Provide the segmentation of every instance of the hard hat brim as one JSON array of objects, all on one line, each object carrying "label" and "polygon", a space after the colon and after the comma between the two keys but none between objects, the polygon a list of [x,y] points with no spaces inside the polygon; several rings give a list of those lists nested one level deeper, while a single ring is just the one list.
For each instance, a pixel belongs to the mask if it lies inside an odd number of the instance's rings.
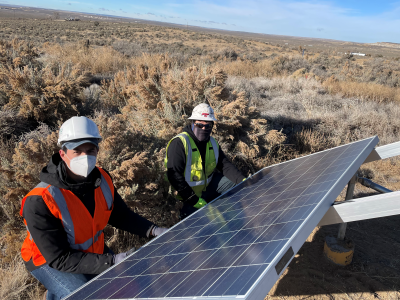
[{"label": "hard hat brim", "polygon": [[61,145],[68,142],[73,142],[82,139],[97,139],[99,143],[101,140],[102,142],[102,137],[100,136],[96,136],[98,137],[88,134],[80,134],[78,135],[73,137],[73,139],[68,139],[58,140],[58,145]]},{"label": "hard hat brim", "polygon": [[201,117],[203,116],[195,117],[192,116],[187,119],[191,120],[195,120],[208,121],[216,121],[218,120],[214,118],[216,117]]},{"label": "hard hat brim", "polygon": [[82,145],[86,143],[90,143],[94,145],[98,148],[99,139],[93,138],[89,138],[91,139],[82,139],[70,141],[67,141],[61,144],[64,146],[68,149],[71,150],[73,150]]}]

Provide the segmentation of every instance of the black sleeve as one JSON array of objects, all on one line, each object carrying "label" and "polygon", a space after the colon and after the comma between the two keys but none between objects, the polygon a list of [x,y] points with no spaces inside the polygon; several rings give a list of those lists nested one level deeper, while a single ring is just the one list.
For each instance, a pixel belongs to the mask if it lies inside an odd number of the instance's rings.
[{"label": "black sleeve", "polygon": [[175,138],[169,145],[167,154],[168,158],[167,167],[167,176],[169,181],[172,186],[178,193],[182,198],[184,202],[190,205],[194,205],[197,203],[198,199],[193,190],[188,184],[185,179],[183,174],[185,173],[186,159],[185,150],[182,142],[179,138]]},{"label": "black sleeve", "polygon": [[246,177],[242,175],[242,174],[229,160],[225,155],[220,146],[219,149],[219,155],[217,167],[218,170],[231,181],[237,184],[241,182]]},{"label": "black sleeve", "polygon": [[109,224],[119,229],[138,235],[142,237],[148,237],[150,230],[155,224],[137,214],[131,210],[126,204],[118,193],[114,187],[114,206],[109,220]]},{"label": "black sleeve", "polygon": [[107,269],[112,265],[113,257],[110,253],[102,254],[86,253],[76,250],[70,248],[66,233],[61,222],[58,218],[54,217],[40,196],[31,196],[26,199],[23,210],[23,216],[27,223],[27,226],[36,245],[50,267],[63,272],[89,274],[99,274]]}]

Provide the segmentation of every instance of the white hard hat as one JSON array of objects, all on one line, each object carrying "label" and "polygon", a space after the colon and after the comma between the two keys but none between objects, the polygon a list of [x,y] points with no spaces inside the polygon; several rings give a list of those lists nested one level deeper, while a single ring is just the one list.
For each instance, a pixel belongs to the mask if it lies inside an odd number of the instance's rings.
[{"label": "white hard hat", "polygon": [[190,120],[194,120],[211,121],[217,121],[214,115],[214,111],[209,105],[205,103],[200,103],[202,104],[197,105],[193,110],[191,117],[187,118]]},{"label": "white hard hat", "polygon": [[83,117],[73,117],[64,122],[61,127],[59,132],[58,145],[60,145],[64,142],[87,138],[92,139],[94,138],[99,140],[97,141],[101,141],[101,137],[97,125],[93,121],[87,118],[82,116]]}]

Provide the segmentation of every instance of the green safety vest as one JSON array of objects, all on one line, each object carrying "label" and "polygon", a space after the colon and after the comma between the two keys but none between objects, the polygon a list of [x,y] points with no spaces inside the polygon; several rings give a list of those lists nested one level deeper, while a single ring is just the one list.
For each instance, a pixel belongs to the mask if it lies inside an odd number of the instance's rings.
[{"label": "green safety vest", "polygon": [[[204,173],[201,155],[195,143],[188,133],[184,132],[171,139],[167,146],[166,152],[166,156],[164,161],[166,170],[167,169],[168,155],[168,148],[171,142],[176,138],[180,138],[184,146],[186,157],[186,163],[184,175],[186,181],[198,197],[201,197],[202,192],[206,190],[206,188],[212,179],[214,171],[217,165],[219,156],[219,146],[215,139],[212,136],[207,144],[205,160],[205,171]],[[178,199],[182,198],[178,195]]]}]

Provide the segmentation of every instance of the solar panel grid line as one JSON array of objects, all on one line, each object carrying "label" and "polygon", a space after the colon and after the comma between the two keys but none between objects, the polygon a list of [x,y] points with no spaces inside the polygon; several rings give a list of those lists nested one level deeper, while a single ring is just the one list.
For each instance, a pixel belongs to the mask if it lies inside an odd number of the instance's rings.
[{"label": "solar panel grid line", "polygon": [[[295,224],[300,224],[300,227],[304,225],[305,221],[300,221],[305,215],[309,214],[308,218],[310,217],[309,210],[311,210],[314,203],[309,202],[313,199],[313,195],[321,194],[321,192],[314,192],[319,188],[323,188],[325,189],[331,185],[328,174],[337,174],[334,176],[340,175],[340,169],[349,161],[344,156],[342,159],[343,151],[338,157],[329,162],[329,158],[322,162],[323,158],[332,150],[326,150],[306,157],[306,159],[300,157],[298,160],[304,159],[302,161],[298,161],[293,164],[284,166],[275,165],[278,172],[266,170],[266,175],[262,175],[259,180],[252,185],[242,187],[242,189],[237,186],[212,202],[208,205],[180,223],[177,224],[167,232],[174,232],[174,234],[178,234],[188,228],[193,229],[199,229],[204,226],[204,221],[212,214],[205,210],[208,206],[208,210],[212,212],[214,206],[216,212],[218,207],[224,210],[223,214],[228,217],[228,221],[221,226],[222,223],[217,221],[220,216],[214,214],[212,219],[210,228],[203,231],[206,232],[210,229],[217,229],[217,231],[213,233],[209,230],[208,234],[212,234],[205,240],[209,240],[218,234],[217,233],[225,230],[234,234],[228,239],[226,241],[223,239],[224,243],[218,246],[220,247],[215,249],[210,253],[215,254],[220,251],[223,255],[224,251],[232,252],[233,256],[227,257],[227,253],[223,256],[211,256],[200,262],[200,264],[196,266],[190,276],[184,279],[184,281],[190,279],[192,275],[197,276],[196,270],[210,270],[206,272],[214,272],[214,275],[218,273],[219,277],[209,286],[207,290],[202,292],[200,297],[207,297],[207,299],[213,298],[212,294],[218,292],[231,293],[236,291],[241,293],[243,291],[238,291],[236,286],[231,288],[223,286],[219,287],[217,283],[219,279],[228,276],[234,276],[232,274],[241,270],[247,272],[254,267],[246,263],[255,262],[257,258],[251,257],[248,255],[262,252],[262,249],[267,249],[268,245],[276,242],[273,240],[281,231],[287,235],[297,227],[286,228],[288,224],[292,223]],[[246,238],[249,234],[239,237],[238,232],[245,232],[247,230],[246,226],[255,220],[255,224],[259,221],[264,219],[266,217],[260,217],[260,220],[257,219],[258,216],[262,216],[266,208],[257,212],[257,207],[262,207],[263,204],[260,205],[258,200],[271,191],[274,191],[274,189],[282,191],[279,193],[275,193],[272,200],[267,203],[266,207],[272,207],[276,206],[276,213],[274,217],[274,221],[264,227],[255,227],[251,224],[249,228],[257,233],[258,232],[261,236],[268,231],[268,228],[273,228],[276,232],[272,231],[271,241],[263,243],[262,239],[249,240],[245,241]],[[256,214],[246,218],[234,219],[241,214],[240,209],[238,209],[231,211],[230,210],[241,206],[234,202],[230,204],[228,203],[231,198],[235,198],[236,202],[251,194],[255,195],[255,199],[247,199],[243,201],[242,205],[245,204],[251,208],[252,204]],[[157,248],[161,247],[166,243],[159,240],[159,247],[155,244],[158,238],[152,241],[140,250],[128,258],[129,259],[135,255],[138,257],[142,256],[147,257],[152,253],[157,251]],[[182,275],[167,275],[170,274],[176,274],[171,270],[189,255],[188,254],[179,256],[175,252],[175,258],[182,258],[175,261],[173,261],[174,257],[170,258],[175,265],[165,270],[165,272],[160,275],[163,280],[172,279]],[[311,167],[305,163],[311,160],[312,155],[319,156],[318,160],[314,162],[313,167],[318,171],[310,172],[315,177],[303,179],[303,176],[293,175],[297,171],[303,171],[310,170]],[[148,268],[153,268],[141,272],[138,277],[131,277],[133,282],[137,278],[141,277],[141,274],[148,272],[162,270],[165,265],[160,267],[154,266],[158,261],[156,259],[154,264],[149,266]],[[144,295],[161,295],[156,293],[161,289],[163,285],[159,287],[157,284],[153,283],[154,287],[146,292],[140,292]],[[264,276],[268,269],[267,267],[265,269],[254,283],[249,288],[246,294],[253,293],[254,285],[261,280]],[[218,272],[214,269],[204,269],[214,264],[215,266],[228,265],[229,268],[225,268],[224,271],[219,270]],[[175,248],[169,251],[163,256],[165,257],[183,245],[185,242],[180,243],[178,238],[174,240],[177,244]],[[304,187],[308,187],[304,191],[306,191],[311,194],[306,195],[302,195],[302,193],[295,195],[297,190],[290,190],[291,187],[296,187],[299,191]],[[327,167],[338,162],[343,166],[333,168],[330,172],[326,172]],[[341,147],[349,147],[345,150],[350,154],[357,154],[357,150],[352,150],[350,144]],[[233,249],[247,249],[243,253],[235,254],[233,253]],[[265,189],[261,186],[266,182],[274,182],[274,184]],[[275,198],[279,200],[280,195],[285,195],[284,200],[280,200],[279,206],[277,203],[273,203]],[[234,236],[240,239],[237,245],[230,243]],[[193,234],[181,235],[185,238],[193,238],[198,231],[195,231]],[[257,177],[257,174],[266,169],[274,167],[272,166],[259,171],[251,177],[253,178]],[[291,180],[289,184],[284,180],[290,178],[296,178]],[[168,296],[175,289],[179,287],[177,284],[172,291],[168,291]],[[142,254],[146,249],[150,250],[150,253]],[[316,186],[312,185],[318,181],[318,177],[321,179]],[[191,227],[197,222],[202,225]],[[295,221],[287,222],[291,218],[297,219]],[[288,167],[292,168],[292,172],[287,172]],[[203,240],[201,244],[193,250],[199,248],[205,241]],[[239,267],[243,269],[235,269],[227,270],[230,268],[235,268]],[[267,176],[270,172],[273,176],[270,178]],[[278,241],[287,241],[287,239],[278,239]],[[250,254],[246,254],[249,258],[244,255],[247,250]],[[220,201],[217,205],[213,205],[216,201]],[[337,152],[339,147],[332,149]],[[288,195],[290,195],[295,196],[287,199]],[[240,193],[234,194],[234,189]],[[187,228],[184,221],[190,225]],[[244,240],[244,246],[239,243]],[[276,261],[280,256],[279,254],[275,258]],[[272,261],[269,265],[269,269],[273,263]],[[263,184],[262,178],[266,177]],[[255,191],[260,191],[259,194],[253,192]],[[296,203],[296,199],[300,199],[298,203]],[[246,287],[250,282],[243,285]],[[236,196],[230,198],[231,194]],[[280,252],[285,251],[283,247]],[[91,298],[88,294],[86,298]],[[117,277],[120,278],[129,278],[127,277]],[[220,236],[225,235],[222,232]],[[240,297],[237,294],[235,298]],[[320,162],[319,166],[315,166]],[[271,213],[267,213],[264,215],[268,215]],[[204,233],[200,232],[200,236]],[[249,262],[249,259],[253,259],[253,260]],[[156,290],[152,290],[155,288],[159,288]],[[241,212],[245,211],[243,208]],[[180,230],[177,228],[184,228]],[[288,232],[282,231],[284,229]],[[130,285],[128,283],[124,286]],[[262,269],[256,269],[260,271]]]},{"label": "solar panel grid line", "polygon": [[[291,185],[289,185],[287,188],[286,186],[286,190],[289,189],[292,184],[293,184],[294,184],[294,182],[296,182],[295,180]],[[286,191],[284,190],[279,194],[282,194]],[[282,210],[282,214],[285,213],[285,210]],[[263,193],[267,193],[269,191],[267,190]],[[308,169],[312,168],[312,166],[309,166]],[[305,163],[303,162],[303,163],[299,165],[301,166]],[[269,226],[268,228],[265,229],[268,230]],[[316,179],[315,177],[314,182]],[[258,196],[260,197],[263,195]],[[295,200],[294,198],[293,203]],[[268,207],[267,205],[266,210]],[[315,165],[317,163],[316,161]],[[322,156],[321,159],[323,158]]]},{"label": "solar panel grid line", "polygon": [[[316,180],[315,178],[313,182]],[[333,163],[332,161],[331,165]],[[287,187],[288,188],[291,186]],[[221,276],[223,276],[222,274]],[[321,157],[321,159],[322,159],[322,158]],[[211,287],[210,286],[210,288],[211,288]]]},{"label": "solar panel grid line", "polygon": [[[206,264],[209,259],[208,259],[202,263],[199,267],[200,269],[201,265]],[[286,187],[286,190],[290,188],[290,187],[295,181],[293,183]],[[248,245],[247,247],[249,248],[255,243]],[[312,166],[308,166],[308,169],[312,168]],[[264,193],[266,193],[268,192],[268,188],[267,191],[266,189]],[[315,178],[311,183],[315,181],[317,179]],[[282,214],[286,212],[283,209]],[[221,273],[221,278],[225,273],[225,271],[222,275]],[[264,230],[267,231],[269,227],[268,227]],[[318,163],[318,161],[314,163],[314,165]],[[281,194],[284,193],[285,190],[281,192]],[[320,160],[324,159],[323,158],[322,156]],[[300,166],[305,163],[304,161]],[[213,288],[212,287],[211,285],[209,289]],[[286,177],[284,177],[280,180],[282,180]],[[229,222],[226,224],[229,224],[230,220]],[[258,196],[260,197],[263,195]],[[222,248],[221,246],[220,250]],[[236,258],[235,262],[237,260]],[[207,292],[207,291],[208,290],[204,291]],[[233,264],[235,263],[234,261]]]},{"label": "solar panel grid line", "polygon": [[[343,172],[340,178],[334,186],[329,191],[324,198],[331,197],[330,201],[320,201],[315,210],[322,210],[321,219],[329,208],[343,189],[343,188],[355,173],[371,152],[379,141],[377,137],[366,139],[370,141],[364,149],[365,151],[359,154],[352,164]],[[264,272],[253,285],[246,294],[246,298],[251,299],[258,299],[265,298],[265,296],[269,291],[285,269],[290,264],[291,260],[289,260],[279,275],[266,269]],[[293,247],[294,253],[297,253],[300,249],[307,237],[318,224],[319,220],[311,220],[312,213],[308,217],[297,231],[302,233],[293,236],[291,240],[280,252],[275,258],[271,265],[275,265],[286,251],[287,251],[289,247]],[[258,284],[263,280],[264,285]],[[345,145],[340,147],[347,146]]]}]

